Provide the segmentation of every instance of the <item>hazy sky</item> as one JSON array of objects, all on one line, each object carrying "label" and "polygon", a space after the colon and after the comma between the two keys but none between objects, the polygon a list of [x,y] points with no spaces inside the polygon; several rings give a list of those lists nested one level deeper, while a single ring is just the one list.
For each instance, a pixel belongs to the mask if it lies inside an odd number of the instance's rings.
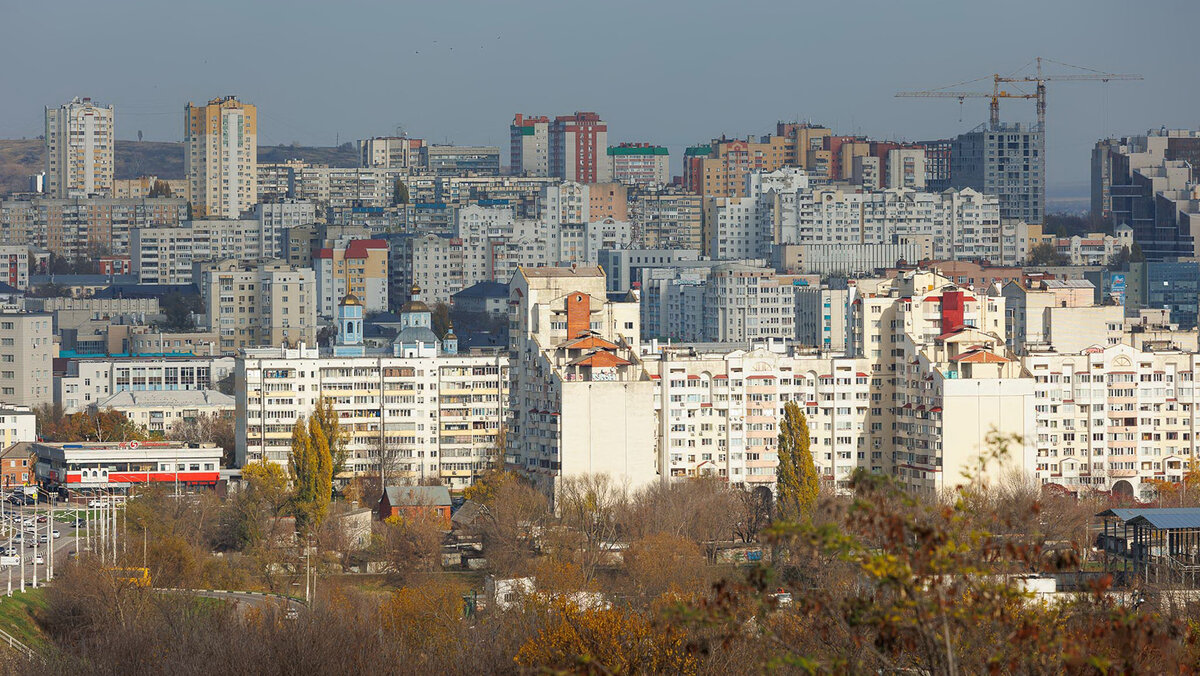
[{"label": "hazy sky", "polygon": [[[913,140],[950,136],[986,120],[986,100],[969,100],[962,107],[953,99],[895,99],[897,90],[933,88],[1019,68],[1037,55],[1107,71],[1142,73],[1145,82],[1049,83],[1048,178],[1052,192],[1086,192],[1090,147],[1102,135],[1140,133],[1153,126],[1200,127],[1200,42],[1194,37],[1200,16],[1198,0],[1126,1],[993,0],[781,1],[634,0],[525,2],[504,0],[410,2],[207,0],[200,2],[60,0],[55,3],[0,1],[0,138],[31,137],[43,132],[43,108],[79,95],[116,105],[118,137],[181,140],[183,105],[230,93],[259,106],[261,144],[296,143],[320,145],[391,133],[400,124],[410,135],[440,142],[506,144],[513,112],[555,115],[594,109],[609,123],[609,141],[657,141],[679,153],[684,146],[720,135],[766,134],[779,119],[807,119],[847,133]],[[1003,120],[1032,121],[1032,102],[1001,101]],[[982,81],[962,88],[985,91],[991,83]]]}]

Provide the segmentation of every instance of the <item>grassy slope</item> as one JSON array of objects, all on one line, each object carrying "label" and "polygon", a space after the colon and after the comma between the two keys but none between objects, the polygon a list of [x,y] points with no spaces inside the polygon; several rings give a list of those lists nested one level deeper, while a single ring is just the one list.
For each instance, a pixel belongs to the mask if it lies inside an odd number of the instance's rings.
[{"label": "grassy slope", "polygon": [[[134,178],[145,175],[154,175],[163,178],[177,179],[183,177],[183,143],[145,141],[141,142],[117,140],[116,145],[116,159],[115,176],[119,179]],[[0,140],[0,196],[10,192],[27,190],[28,176],[44,170],[43,141],[36,140]],[[295,158],[314,163],[336,166],[357,166],[357,153],[350,143],[337,147],[278,146],[259,146],[259,163],[273,163]]]},{"label": "grassy slope", "polygon": [[[45,646],[48,642],[33,618],[32,613],[45,607],[45,588],[29,589],[23,594],[16,590],[11,598],[3,595],[7,588],[3,581],[4,586],[0,591],[0,628],[35,650]],[[0,581],[5,579],[0,575]]]}]

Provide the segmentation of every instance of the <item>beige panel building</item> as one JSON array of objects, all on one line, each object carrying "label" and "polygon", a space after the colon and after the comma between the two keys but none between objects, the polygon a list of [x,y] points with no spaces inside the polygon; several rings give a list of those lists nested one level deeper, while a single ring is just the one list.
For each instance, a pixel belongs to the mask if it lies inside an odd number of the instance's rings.
[{"label": "beige panel building", "polygon": [[0,403],[34,407],[54,401],[53,376],[53,360],[57,355],[57,347],[54,342],[52,315],[48,313],[0,313]]},{"label": "beige panel building", "polygon": [[190,103],[185,108],[185,146],[184,169],[194,218],[212,217],[237,218],[257,202],[257,114],[255,105],[242,103],[232,96],[211,99],[207,105],[197,106]]},{"label": "beige panel building", "polygon": [[309,344],[316,344],[317,323],[314,272],[310,269],[297,269],[283,261],[272,259],[249,261],[228,259],[215,262],[196,262],[193,277],[200,289],[209,329],[219,334],[221,353],[252,347]]},{"label": "beige panel building", "polygon": [[59,107],[45,109],[45,177],[44,192],[49,196],[57,198],[75,198],[112,195],[114,172],[114,111],[112,106],[103,107],[86,98],[77,98]]},{"label": "beige panel building", "polygon": [[633,489],[653,482],[658,478],[653,386],[638,356],[639,316],[638,304],[607,301],[605,273],[598,267],[573,266],[567,267],[521,268],[510,283],[510,394],[507,462],[529,476],[540,489],[553,495],[562,477],[591,473],[606,473],[619,485]]}]

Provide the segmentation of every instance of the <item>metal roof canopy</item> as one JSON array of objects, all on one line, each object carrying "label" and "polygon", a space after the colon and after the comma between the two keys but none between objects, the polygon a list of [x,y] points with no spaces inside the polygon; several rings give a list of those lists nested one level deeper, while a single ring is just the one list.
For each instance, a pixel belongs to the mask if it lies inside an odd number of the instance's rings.
[{"label": "metal roof canopy", "polygon": [[1131,509],[1110,509],[1096,515],[1097,517],[1116,518],[1124,522],[1128,525],[1137,525],[1146,524],[1155,529],[1200,529],[1200,508],[1161,508]]}]

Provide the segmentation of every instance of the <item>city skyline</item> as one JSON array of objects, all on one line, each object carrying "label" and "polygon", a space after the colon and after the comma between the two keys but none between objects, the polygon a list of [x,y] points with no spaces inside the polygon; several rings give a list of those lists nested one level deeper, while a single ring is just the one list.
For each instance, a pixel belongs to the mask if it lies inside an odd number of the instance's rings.
[{"label": "city skyline", "polygon": [[[326,9],[281,14],[278,6],[239,7],[240,23],[225,24],[219,5],[179,26],[182,14],[132,1],[120,13],[81,4],[67,9],[77,20],[52,29],[68,41],[85,27],[113,37],[105,51],[87,55],[98,68],[70,70],[81,50],[56,50],[6,76],[9,94],[0,104],[0,137],[32,137],[41,133],[41,107],[84,96],[115,106],[117,139],[182,140],[183,106],[231,93],[261,109],[261,143],[323,145],[395,133],[397,126],[428,141],[507,146],[508,124],[515,112],[555,115],[593,109],[610,125],[610,143],[641,141],[667,145],[677,159],[684,147],[723,134],[740,137],[769,133],[777,120],[811,120],[846,134],[862,133],[880,139],[920,140],[953,136],[986,121],[986,101],[927,100],[896,100],[896,91],[935,88],[1017,69],[1038,54],[1105,71],[1142,73],[1146,81],[1099,84],[1054,83],[1049,92],[1047,181],[1051,195],[1084,194],[1091,145],[1102,136],[1141,133],[1150,128],[1196,126],[1188,111],[1200,108],[1200,93],[1183,86],[1198,49],[1185,33],[1198,9],[1186,2],[1163,3],[1162,17],[1176,17],[1153,30],[1123,32],[1127,50],[1093,38],[1111,27],[1102,3],[1006,6],[1003,16],[983,8],[959,7],[949,19],[939,6],[864,2],[830,8],[758,4],[737,16],[693,4],[663,3],[636,8],[643,20],[629,21],[630,8],[617,5],[602,13],[532,2],[521,11],[481,3],[465,13],[436,6],[371,8],[371,23],[355,23],[354,8],[332,18]],[[52,27],[33,7],[12,7],[10,14],[28,28],[0,47],[12,63]],[[1001,119],[1028,123],[1035,117],[1031,102],[1003,101]],[[440,81],[457,85],[424,100],[418,92]],[[578,48],[582,20],[596,51]],[[961,27],[985,21],[992,27],[975,35]],[[176,58],[145,59],[146,51],[157,49]],[[831,21],[847,27],[843,32],[818,29]],[[321,49],[299,49],[305,40],[317,40]],[[991,83],[982,81],[964,87],[985,91]],[[330,32],[342,20],[350,30]]]}]

